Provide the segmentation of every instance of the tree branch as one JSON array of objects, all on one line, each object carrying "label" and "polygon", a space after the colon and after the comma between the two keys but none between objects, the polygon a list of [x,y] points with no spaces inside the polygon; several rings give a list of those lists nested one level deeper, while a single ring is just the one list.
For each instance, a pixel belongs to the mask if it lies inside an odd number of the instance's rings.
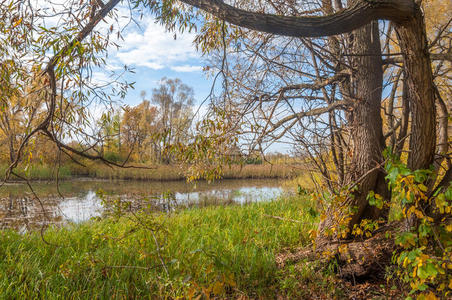
[{"label": "tree branch", "polygon": [[306,83],[290,85],[284,87],[280,89],[279,93],[284,93],[285,91],[306,89],[317,90],[324,88],[324,87],[333,83],[341,80],[346,77],[350,75],[350,74],[346,72],[342,72],[330,77],[323,80],[317,80],[316,82],[312,83]]},{"label": "tree branch", "polygon": [[339,108],[353,105],[352,101],[343,100],[341,101],[337,101],[325,107],[317,108],[308,111],[296,113],[286,117],[277,122],[278,123],[273,124],[271,132],[285,123],[294,119],[299,119],[303,117],[310,116],[315,116],[320,115]]},{"label": "tree branch", "polygon": [[[430,53],[430,57],[432,61],[437,61],[446,60],[450,62],[452,62],[452,53]],[[389,58],[383,59],[382,64],[384,65],[400,63],[403,63],[403,57],[393,57]]]},{"label": "tree branch", "polygon": [[366,0],[358,1],[355,5],[331,15],[323,16],[302,17],[296,16],[286,16],[271,14],[266,14],[248,11],[234,7],[225,3],[221,0],[179,0],[182,2],[200,9],[232,24],[250,29],[284,36],[303,37],[318,37],[335,35],[349,32],[369,23],[370,21],[382,19],[390,20],[396,23],[402,23],[414,16],[416,5],[414,1],[410,0]]},{"label": "tree branch", "polygon": [[72,47],[78,42],[80,42],[88,36],[99,22],[105,18],[108,14],[121,0],[110,0],[107,4],[103,5],[102,9],[98,11],[92,19],[77,35],[71,42],[64,47],[57,53],[55,54],[49,62],[45,71],[47,71],[51,68],[53,68],[61,55],[66,55],[67,51]]}]

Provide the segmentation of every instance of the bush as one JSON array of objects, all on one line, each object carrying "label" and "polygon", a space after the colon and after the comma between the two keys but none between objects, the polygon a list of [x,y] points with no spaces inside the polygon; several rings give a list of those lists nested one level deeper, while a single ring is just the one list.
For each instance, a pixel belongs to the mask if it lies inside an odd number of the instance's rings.
[{"label": "bush", "polygon": [[433,172],[429,170],[411,170],[404,164],[396,159],[390,158],[385,167],[387,174],[386,178],[389,182],[389,186],[392,192],[391,203],[385,203],[383,199],[376,194],[370,193],[369,198],[370,204],[380,207],[387,205],[391,208],[391,221],[398,221],[411,227],[395,235],[395,243],[399,247],[393,254],[392,262],[397,266],[396,273],[388,275],[388,280],[395,277],[408,284],[411,290],[409,300],[414,294],[419,299],[436,299],[437,296],[446,298],[451,296],[452,284],[452,225],[450,221],[452,217],[452,183],[447,187],[443,187],[432,193],[427,186],[431,185]]}]

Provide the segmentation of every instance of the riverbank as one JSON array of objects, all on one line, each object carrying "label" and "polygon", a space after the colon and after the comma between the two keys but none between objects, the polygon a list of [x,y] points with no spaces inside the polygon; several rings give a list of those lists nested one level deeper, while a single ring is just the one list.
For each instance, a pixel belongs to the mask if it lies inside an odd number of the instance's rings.
[{"label": "riverbank", "polygon": [[[25,170],[18,170],[19,175],[26,177],[31,180],[53,180],[57,178],[58,173],[58,180],[65,180],[82,177],[97,179],[122,180],[164,181],[187,180],[183,173],[183,167],[178,165],[149,165],[141,164],[135,165],[140,168],[130,168],[110,167],[104,164],[96,162],[87,162],[86,167],[81,166],[74,163],[66,163],[58,167],[52,165],[42,164],[32,164]],[[300,166],[285,164],[274,164],[263,163],[263,164],[233,165],[224,168],[223,179],[286,179],[295,177],[303,172]],[[7,165],[0,165],[0,174],[4,174]],[[10,179],[14,180],[14,176]]]},{"label": "riverbank", "polygon": [[[88,222],[59,229],[50,227],[43,236],[48,244],[44,243],[38,231],[21,235],[12,231],[1,231],[0,239],[0,298],[91,298],[174,298],[204,295],[219,297],[273,299],[279,295],[290,298],[307,297],[314,294],[307,286],[315,287],[317,294],[330,297],[342,295],[339,287],[324,274],[320,276],[314,269],[307,269],[300,273],[298,269],[278,270],[274,256],[284,248],[302,246],[309,243],[309,230],[313,228],[317,218],[309,212],[313,205],[307,197],[295,196],[271,202],[257,203],[240,206],[215,207],[182,210],[171,215],[161,214],[139,214]],[[277,216],[284,219],[277,219],[270,216]]]}]

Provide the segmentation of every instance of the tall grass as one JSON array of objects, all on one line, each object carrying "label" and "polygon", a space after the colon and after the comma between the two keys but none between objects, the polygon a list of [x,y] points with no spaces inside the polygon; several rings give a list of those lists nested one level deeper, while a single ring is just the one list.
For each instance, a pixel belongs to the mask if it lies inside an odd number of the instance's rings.
[{"label": "tall grass", "polygon": [[[113,179],[157,180],[161,181],[176,180],[185,180],[185,176],[183,172],[183,166],[177,165],[158,165],[150,166],[150,169],[130,168],[111,168],[103,164],[92,164],[87,168],[81,168],[73,167],[73,173],[75,174],[98,178]],[[290,178],[297,174],[289,165],[280,165],[261,164],[257,165],[246,165],[242,166],[238,165],[233,165],[224,168],[223,178],[228,179],[247,179],[251,178],[255,179],[272,178]]]},{"label": "tall grass", "polygon": [[[59,169],[59,179],[69,179],[75,177],[88,177],[102,179],[108,179],[161,181],[184,180],[183,167],[178,165],[155,165],[151,166],[147,165],[137,165],[142,167],[145,166],[149,167],[148,169],[140,168],[130,168],[110,167],[104,164],[96,162],[87,162],[85,167],[71,163],[62,164]],[[262,164],[256,165],[234,165],[225,168],[223,178],[228,179],[253,179],[276,178],[290,178],[302,172],[300,170],[296,171],[289,165],[282,164],[278,165]],[[19,174],[33,180],[48,180],[56,178],[57,168],[51,165],[35,163],[37,164],[32,164],[27,168],[18,169]],[[4,174],[4,170],[6,170],[7,165],[0,165],[0,174]]]},{"label": "tall grass", "polygon": [[[58,173],[59,179],[68,179],[72,178],[74,174],[70,165],[62,165],[58,168],[59,167],[53,165],[43,164],[35,163],[37,164],[31,164],[26,167],[18,167],[15,171],[19,175],[27,178],[31,180],[44,180],[55,179]],[[6,164],[0,164],[0,176],[4,175],[6,170],[9,166]],[[11,179],[17,179],[13,175]]]},{"label": "tall grass", "polygon": [[323,182],[323,178],[319,172],[314,172],[306,170],[306,171],[295,173],[296,175],[290,178],[284,183],[284,187],[289,189],[294,188],[300,187],[301,188],[308,191],[315,191],[317,187],[318,188],[322,188],[322,187],[319,183]]},{"label": "tall grass", "polygon": [[[44,237],[51,245],[45,244],[37,231],[21,235],[12,231],[0,231],[0,299],[15,299],[50,298],[55,299],[152,298],[173,298],[204,294],[222,297],[235,297],[244,296],[271,299],[279,293],[291,294],[282,290],[291,286],[286,275],[277,270],[274,255],[283,248],[303,245],[308,242],[308,233],[316,220],[308,211],[311,204],[307,198],[295,196],[276,201],[239,206],[217,207],[182,210],[171,215],[157,214],[146,214],[101,220],[60,228],[47,229]],[[272,215],[300,221],[285,221],[268,217]],[[160,246],[160,253],[156,247],[153,232]],[[165,262],[168,272],[164,271],[160,258]],[[148,229],[161,228],[154,232]]]}]

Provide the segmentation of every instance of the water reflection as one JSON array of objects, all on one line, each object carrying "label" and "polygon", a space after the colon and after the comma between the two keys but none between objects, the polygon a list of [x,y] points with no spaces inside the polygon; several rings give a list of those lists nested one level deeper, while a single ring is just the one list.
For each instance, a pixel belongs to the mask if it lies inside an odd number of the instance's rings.
[{"label": "water reflection", "polygon": [[79,222],[83,221],[88,220],[93,217],[99,216],[102,214],[103,208],[101,201],[94,191],[89,190],[84,197],[73,197],[67,198],[61,201],[58,205],[58,207],[64,219],[73,222]]},{"label": "water reflection", "polygon": [[[64,197],[59,196],[54,183],[34,183],[33,186],[41,201],[37,201],[31,193],[23,194],[26,189],[25,185],[15,184],[4,186],[0,189],[0,228],[12,228],[20,230],[26,230],[39,227],[44,223],[61,224],[67,222],[80,222],[88,220],[93,217],[99,217],[109,213],[117,207],[119,203],[128,209],[137,210],[145,207],[155,210],[171,211],[181,207],[206,206],[213,205],[244,204],[259,201],[266,201],[276,198],[282,193],[281,184],[278,180],[223,180],[210,185],[204,182],[195,185],[182,182],[170,182],[158,183],[154,182],[122,181],[113,182],[107,181],[81,180],[63,182],[59,187]],[[95,192],[103,190],[101,197]]]},{"label": "water reflection", "polygon": [[57,202],[53,201],[37,201],[32,194],[27,193],[20,197],[12,195],[0,198],[0,229],[13,228],[22,231],[30,230],[32,228],[40,227],[45,223],[53,223],[57,224],[62,222],[63,218],[61,214],[57,213],[58,209]]}]

